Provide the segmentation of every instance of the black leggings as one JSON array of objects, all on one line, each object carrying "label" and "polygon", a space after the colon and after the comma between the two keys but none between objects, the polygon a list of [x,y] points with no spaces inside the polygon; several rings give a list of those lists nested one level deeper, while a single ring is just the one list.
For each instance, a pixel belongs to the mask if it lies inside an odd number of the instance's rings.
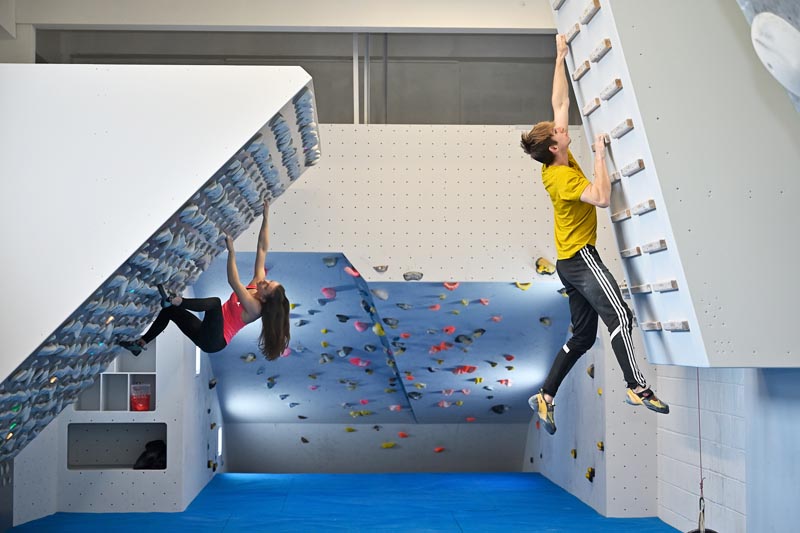
[{"label": "black leggings", "polygon": [[[166,327],[170,321],[174,322],[184,334],[206,353],[214,353],[226,348],[226,342],[223,335],[223,319],[221,301],[217,296],[212,298],[190,299],[184,298],[180,306],[170,306],[162,309],[151,326],[142,338],[147,344],[155,339]],[[202,321],[188,311],[196,311],[205,313]]]}]

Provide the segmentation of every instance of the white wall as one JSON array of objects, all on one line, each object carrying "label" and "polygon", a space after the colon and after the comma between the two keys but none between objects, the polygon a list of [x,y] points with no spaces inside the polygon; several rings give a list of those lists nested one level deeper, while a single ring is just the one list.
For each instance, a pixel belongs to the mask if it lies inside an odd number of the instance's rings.
[{"label": "white wall", "polygon": [[[770,461],[767,456],[760,460],[749,453],[748,446],[751,439],[747,435],[747,418],[760,416],[757,411],[746,407],[746,377],[753,370],[739,369],[699,369],[700,389],[700,431],[702,435],[702,456],[706,510],[706,525],[714,530],[735,533],[766,530],[747,527],[747,500],[755,495],[748,487],[746,461]],[[696,528],[700,483],[700,461],[698,433],[698,397],[697,368],[661,366],[659,370],[659,390],[663,398],[670,403],[671,414],[659,418],[658,445],[658,477],[659,517],[680,530]],[[776,486],[763,487],[768,499],[779,495],[782,491]],[[752,438],[759,440],[765,436],[761,434]]]},{"label": "white wall", "polygon": [[[482,281],[529,280],[535,278],[535,259],[540,256],[555,259],[552,212],[549,197],[541,184],[541,167],[519,148],[520,134],[531,126],[331,125],[320,125],[324,157],[271,207],[271,249],[277,251],[342,251],[366,280],[403,281],[403,273],[412,269],[423,272],[425,281],[443,280]],[[570,128],[574,151],[579,161],[591,162],[580,128]],[[255,250],[258,227],[254,226],[237,239],[236,249]],[[385,275],[374,272],[372,265],[390,265]],[[612,241],[607,240],[597,246],[603,252]],[[619,260],[611,254],[605,254],[610,265]]]},{"label": "white wall", "polygon": [[317,0],[289,3],[272,0],[234,0],[222,4],[208,0],[199,1],[182,0],[165,3],[157,0],[129,1],[136,8],[122,9],[119,2],[110,3],[102,0],[27,0],[17,4],[17,21],[45,27],[71,27],[115,29],[159,29],[196,30],[209,28],[243,31],[304,31],[422,31],[433,28],[439,31],[477,30],[522,32],[551,31],[552,23],[549,7],[544,1],[524,2],[505,0],[488,3],[481,0],[462,0],[456,5],[446,0],[415,0],[404,2],[401,10],[396,2],[380,0],[367,3],[351,0],[332,2]]},{"label": "white wall", "polygon": [[745,425],[747,500],[746,506],[747,524],[746,530],[752,532],[775,533],[797,530],[798,479],[800,479],[800,463],[796,459],[800,449],[800,390],[797,385],[800,380],[800,370],[755,369],[746,371],[744,382],[745,392],[743,400],[747,415]]},{"label": "white wall", "polygon": [[[231,424],[226,427],[226,472],[322,473],[429,472],[518,472],[524,450],[527,424],[383,424],[377,432],[371,424],[352,424],[353,432],[347,432],[344,426],[335,424]],[[381,446],[386,442],[395,442],[395,447],[386,449]],[[446,449],[438,454],[433,450],[439,446]],[[408,438],[398,437],[399,432],[407,432]],[[308,443],[302,443],[301,438],[308,439]]]},{"label": "white wall", "polygon": [[[0,332],[5,340],[6,357],[0,358],[0,379],[6,376],[62,323],[92,293],[311,78],[299,67],[88,66],[82,65],[0,65],[0,160],[3,166],[2,196],[7,208],[0,211],[0,224],[6,229],[0,236],[0,246],[21,260],[3,262],[0,290],[16,306],[0,310]],[[45,308],[29,293],[31,287],[48,284],[49,302]]]}]

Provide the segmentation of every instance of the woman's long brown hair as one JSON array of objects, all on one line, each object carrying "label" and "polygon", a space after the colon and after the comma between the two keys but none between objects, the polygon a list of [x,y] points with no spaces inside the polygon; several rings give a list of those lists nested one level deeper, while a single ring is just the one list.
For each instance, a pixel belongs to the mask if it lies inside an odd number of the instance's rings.
[{"label": "woman's long brown hair", "polygon": [[262,328],[259,343],[259,348],[269,361],[277,359],[289,345],[290,335],[290,326],[289,322],[290,306],[283,286],[279,285],[267,298],[262,304],[261,312]]}]

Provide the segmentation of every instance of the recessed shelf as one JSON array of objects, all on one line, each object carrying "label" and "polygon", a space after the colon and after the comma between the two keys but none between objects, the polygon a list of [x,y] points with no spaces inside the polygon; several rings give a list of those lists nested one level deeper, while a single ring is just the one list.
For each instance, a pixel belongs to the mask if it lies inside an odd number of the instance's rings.
[{"label": "recessed shelf", "polygon": [[138,458],[145,451],[147,442],[158,440],[167,441],[167,425],[163,423],[70,423],[67,429],[67,466],[69,470],[132,469]]}]

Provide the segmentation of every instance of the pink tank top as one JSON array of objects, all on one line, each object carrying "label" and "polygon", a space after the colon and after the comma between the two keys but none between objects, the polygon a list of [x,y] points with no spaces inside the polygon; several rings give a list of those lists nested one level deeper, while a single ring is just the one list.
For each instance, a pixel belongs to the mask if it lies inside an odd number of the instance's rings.
[{"label": "pink tank top", "polygon": [[[228,300],[222,305],[223,325],[223,337],[228,345],[231,339],[246,325],[242,318],[242,313],[241,304],[237,295],[234,291]],[[256,285],[248,285],[246,289],[255,289]]]}]

